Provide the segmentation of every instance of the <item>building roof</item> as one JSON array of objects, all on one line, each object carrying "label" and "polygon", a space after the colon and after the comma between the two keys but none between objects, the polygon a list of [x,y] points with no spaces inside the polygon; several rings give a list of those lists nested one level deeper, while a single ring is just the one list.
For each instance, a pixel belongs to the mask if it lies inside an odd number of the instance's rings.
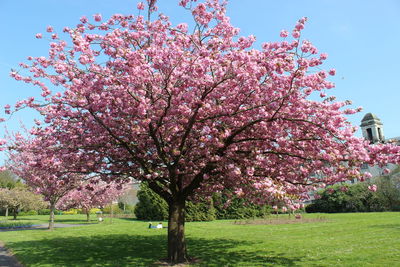
[{"label": "building roof", "polygon": [[367,113],[363,118],[361,122],[372,120],[380,120],[375,114],[371,113]]},{"label": "building roof", "polygon": [[363,118],[361,122],[361,126],[365,126],[375,124],[383,125],[382,124],[381,120],[374,114],[372,113],[367,113]]}]

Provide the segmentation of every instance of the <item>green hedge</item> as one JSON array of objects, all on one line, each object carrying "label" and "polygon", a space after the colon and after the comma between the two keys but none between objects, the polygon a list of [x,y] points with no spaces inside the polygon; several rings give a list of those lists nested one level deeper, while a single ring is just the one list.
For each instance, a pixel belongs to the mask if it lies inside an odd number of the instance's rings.
[{"label": "green hedge", "polygon": [[[241,219],[263,217],[271,213],[271,207],[266,205],[262,206],[251,204],[247,204],[245,199],[235,198],[228,202],[229,197],[225,194],[216,194],[209,200],[205,200],[198,202],[187,201],[185,219],[187,221],[210,221],[216,219]],[[148,187],[145,183],[142,183],[137,196],[138,196],[139,201],[135,208],[135,214],[137,219],[142,220],[149,220],[160,221],[168,219],[168,206],[165,200],[164,200],[150,189]]]},{"label": "green hedge", "polygon": [[251,218],[264,217],[270,214],[272,210],[271,206],[265,205],[258,205],[250,203],[244,199],[240,198],[236,198],[231,196],[228,197],[229,192],[225,193],[213,195],[214,202],[214,206],[216,210],[216,215],[217,219],[246,219]]},{"label": "green hedge", "polygon": [[[342,212],[364,212],[383,211],[385,208],[380,198],[379,200],[377,193],[371,192],[368,188],[369,184],[365,183],[359,183],[351,185],[342,185],[338,184],[333,186],[328,187],[324,190],[317,192],[320,198],[315,200],[314,202],[306,207],[306,212],[310,213],[317,212],[337,213]],[[343,187],[347,188],[347,191],[340,189]]]},{"label": "green hedge", "polygon": [[[168,219],[168,206],[165,200],[152,191],[146,184],[147,183],[142,183],[139,190],[137,195],[139,202],[136,204],[134,212],[137,219],[142,220],[149,220],[162,221]],[[186,206],[185,221],[210,221],[215,219],[215,211],[213,207],[212,201],[205,201],[197,203],[187,201]]]}]

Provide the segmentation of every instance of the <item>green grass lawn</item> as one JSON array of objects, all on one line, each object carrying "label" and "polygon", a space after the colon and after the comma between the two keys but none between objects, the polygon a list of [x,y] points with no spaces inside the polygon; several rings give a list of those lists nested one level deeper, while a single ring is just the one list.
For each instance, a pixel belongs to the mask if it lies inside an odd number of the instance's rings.
[{"label": "green grass lawn", "polygon": [[[193,266],[335,266],[400,266],[400,212],[382,213],[318,214],[307,214],[302,217],[310,220],[306,223],[278,224],[236,224],[232,221],[194,222],[186,224],[186,232],[189,254],[199,259],[199,263]],[[106,221],[100,224],[93,224],[70,228],[57,229],[53,231],[43,230],[31,230],[0,232],[0,238],[14,253],[21,262],[28,266],[157,266],[153,264],[166,256],[166,229],[147,229],[148,223],[126,219],[113,219],[113,223]],[[64,215],[55,217],[57,222],[66,223],[84,223],[85,215]],[[31,216],[20,218],[35,223],[47,220],[47,216]],[[326,220],[309,221],[322,215]]]}]

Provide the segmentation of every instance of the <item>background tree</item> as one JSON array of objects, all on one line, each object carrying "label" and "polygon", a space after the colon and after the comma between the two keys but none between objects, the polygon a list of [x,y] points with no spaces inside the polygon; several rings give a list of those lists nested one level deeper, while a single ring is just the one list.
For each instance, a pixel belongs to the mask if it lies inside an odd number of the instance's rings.
[{"label": "background tree", "polygon": [[[43,208],[48,205],[43,201],[43,197],[41,195],[35,194],[22,187],[16,187],[12,189],[4,188],[0,188],[0,206],[6,210],[10,209],[12,211],[14,220],[16,220],[19,210],[35,210]],[[7,213],[6,216],[7,218]]]},{"label": "background tree", "polygon": [[[370,147],[361,139],[353,136],[355,129],[346,120],[343,114],[351,114],[358,110],[345,109],[349,102],[335,102],[333,97],[326,97],[325,90],[335,86],[326,77],[335,74],[335,70],[323,71],[321,65],[328,55],[319,52],[309,41],[299,39],[307,18],[300,19],[293,30],[291,39],[287,31],[281,31],[282,42],[263,43],[261,49],[254,49],[255,36],[239,36],[239,30],[231,25],[226,14],[226,4],[213,0],[197,3],[187,0],[178,2],[192,13],[195,23],[191,31],[185,22],[175,26],[162,14],[152,20],[156,11],[155,0],[147,0],[147,16],[125,16],[117,14],[104,22],[98,13],[92,23],[84,16],[76,27],[63,29],[72,41],[68,44],[49,28],[52,38],[48,57],[29,57],[30,63],[20,65],[31,72],[31,76],[24,76],[14,70],[11,74],[14,78],[38,86],[43,90],[41,102],[30,98],[16,104],[16,109],[28,106],[36,109],[43,115],[45,124],[31,130],[32,135],[49,140],[48,158],[62,162],[71,172],[99,174],[105,181],[130,177],[147,182],[150,188],[167,202],[169,207],[168,240],[168,258],[172,263],[188,260],[184,235],[185,203],[191,197],[219,192],[226,188],[257,203],[277,200],[290,205],[292,200],[306,198],[308,191],[348,179],[363,178],[359,167],[364,162],[371,163],[389,153],[396,155],[383,161],[400,161],[399,149],[389,145],[383,150],[380,146]],[[322,101],[309,100],[309,96],[320,94]],[[60,86],[54,93],[49,88],[53,86]],[[143,10],[145,5],[139,2],[138,9]]]},{"label": "background tree", "polygon": [[82,174],[68,172],[65,165],[56,157],[50,154],[53,148],[47,138],[35,138],[29,139],[17,134],[12,140],[10,137],[10,142],[13,149],[9,151],[9,169],[19,176],[23,178],[26,184],[34,191],[44,196],[44,200],[49,202],[50,213],[49,226],[50,230],[54,228],[54,220],[56,205],[60,199],[78,186],[82,179]]},{"label": "background tree", "polygon": [[134,209],[134,205],[138,202],[137,193],[138,193],[137,186],[139,185],[135,184],[132,187],[132,188],[127,189],[118,199],[119,206],[124,212],[132,212]]},{"label": "background tree", "polygon": [[57,204],[56,207],[61,210],[67,210],[72,208],[76,208],[81,209],[87,216],[87,221],[90,221],[90,210],[93,208],[105,207],[104,206],[111,203],[115,200],[121,195],[128,189],[127,185],[123,186],[119,184],[109,184],[99,181],[95,184],[94,182],[81,185],[64,196],[60,200]]},{"label": "background tree", "polygon": [[19,181],[18,177],[10,171],[9,170],[5,170],[0,172],[0,188],[6,188],[10,189],[15,187]]},{"label": "background tree", "polygon": [[375,178],[373,182],[377,185],[377,189],[376,193],[378,198],[382,204],[383,209],[386,210],[396,211],[400,211],[400,167],[397,167],[396,169],[386,175],[379,177]]}]

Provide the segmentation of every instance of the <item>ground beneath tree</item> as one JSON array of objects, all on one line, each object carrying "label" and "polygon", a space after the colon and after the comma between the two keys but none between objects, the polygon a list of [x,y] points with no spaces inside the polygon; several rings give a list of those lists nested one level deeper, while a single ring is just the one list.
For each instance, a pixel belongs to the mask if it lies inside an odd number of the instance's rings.
[{"label": "ground beneath tree", "polygon": [[[2,242],[0,242],[0,267],[23,267],[13,255],[10,251],[7,250]],[[48,229],[48,224],[40,224],[38,225],[34,225],[30,227],[22,228],[1,229],[0,232],[11,231],[35,230],[41,229],[46,230],[44,229]],[[80,226],[87,225],[91,225],[89,224],[67,224],[55,223],[53,228],[63,228]]]}]

